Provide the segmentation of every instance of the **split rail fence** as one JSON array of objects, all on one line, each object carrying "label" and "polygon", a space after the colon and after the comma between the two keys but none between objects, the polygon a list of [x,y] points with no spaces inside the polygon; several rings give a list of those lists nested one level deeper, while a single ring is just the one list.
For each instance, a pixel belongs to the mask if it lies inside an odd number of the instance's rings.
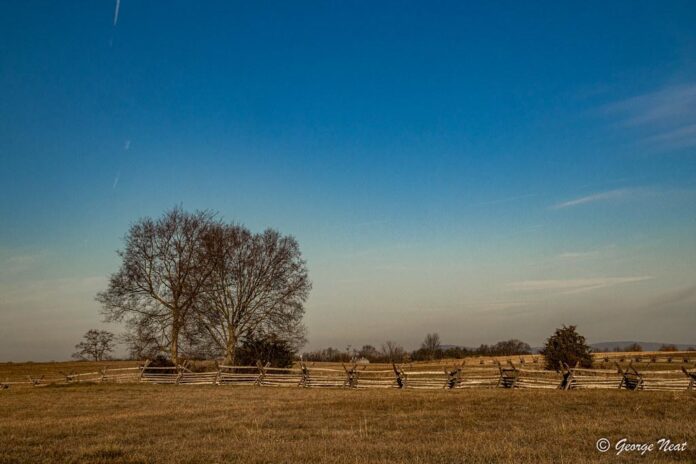
[{"label": "split rail fence", "polygon": [[389,368],[373,368],[358,364],[343,365],[339,368],[309,366],[303,362],[296,368],[275,368],[260,362],[255,366],[234,366],[218,365],[214,371],[193,372],[185,366],[167,367],[154,367],[146,363],[140,367],[120,368],[107,368],[91,373],[63,373],[61,377],[51,378],[27,376],[27,380],[18,382],[0,382],[0,388],[7,388],[14,385],[46,386],[51,384],[96,383],[142,383],[188,385],[238,385],[315,388],[345,388],[366,389],[383,388],[406,389],[461,389],[484,388],[529,389],[560,389],[565,390],[588,389],[658,390],[663,391],[694,391],[696,382],[696,367],[683,366],[680,370],[639,370],[631,363],[623,369],[617,362],[615,369],[587,369],[576,366],[560,365],[558,372],[530,368],[509,362],[490,366],[469,366],[463,365],[429,370],[407,369],[402,365],[393,365]]}]

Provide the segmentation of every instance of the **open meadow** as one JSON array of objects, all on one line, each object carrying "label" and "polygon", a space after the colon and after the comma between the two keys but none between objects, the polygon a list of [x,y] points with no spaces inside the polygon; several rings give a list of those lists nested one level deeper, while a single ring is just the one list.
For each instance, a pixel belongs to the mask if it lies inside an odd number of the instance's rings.
[{"label": "open meadow", "polygon": [[[85,383],[39,387],[13,387],[0,391],[0,463],[167,463],[171,462],[230,463],[455,463],[696,462],[696,395],[692,392],[662,392],[614,390],[573,391],[508,389],[428,390],[313,388],[283,388],[240,386]],[[603,454],[594,447],[598,439],[605,437],[614,444],[623,437],[634,443],[653,443],[664,437],[675,443],[689,442],[686,452],[624,452],[618,457],[614,448]]]}]

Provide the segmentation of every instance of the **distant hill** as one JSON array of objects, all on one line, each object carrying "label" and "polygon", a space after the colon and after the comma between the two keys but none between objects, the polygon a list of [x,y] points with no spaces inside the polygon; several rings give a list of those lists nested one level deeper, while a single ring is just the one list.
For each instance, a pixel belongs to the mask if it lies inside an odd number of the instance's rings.
[{"label": "distant hill", "polygon": [[621,349],[629,345],[636,343],[642,347],[644,351],[657,351],[664,345],[675,345],[679,351],[684,351],[690,348],[696,347],[696,343],[692,344],[661,343],[655,342],[629,341],[612,341],[610,342],[601,342],[589,344],[596,351],[612,351],[617,347]]}]

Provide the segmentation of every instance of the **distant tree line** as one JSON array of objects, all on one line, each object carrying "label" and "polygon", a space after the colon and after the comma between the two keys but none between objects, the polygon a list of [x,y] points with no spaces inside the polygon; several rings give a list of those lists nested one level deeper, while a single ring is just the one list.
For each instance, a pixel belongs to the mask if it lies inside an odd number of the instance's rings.
[{"label": "distant tree line", "polygon": [[482,344],[477,348],[470,348],[455,346],[442,347],[440,336],[436,333],[427,334],[419,349],[409,352],[395,342],[389,341],[382,345],[381,350],[371,345],[365,345],[358,349],[347,347],[344,351],[332,347],[302,354],[305,361],[346,362],[364,359],[373,362],[390,362],[423,361],[446,359],[461,359],[474,356],[506,356],[530,354],[532,349],[528,344],[516,339],[501,341],[493,345]]},{"label": "distant tree line", "polygon": [[[623,347],[617,346],[613,348],[613,352],[640,352],[644,351],[644,347],[637,343],[632,343]],[[663,352],[674,352],[679,351],[678,347],[673,344],[662,344],[658,349],[658,351]],[[689,347],[684,351],[696,351],[696,347]]]},{"label": "distant tree line", "polygon": [[[382,363],[437,360],[442,359],[459,359],[475,356],[510,356],[531,354],[530,345],[516,339],[501,341],[493,345],[482,344],[477,348],[469,348],[454,346],[442,347],[438,333],[427,334],[419,349],[408,352],[395,341],[387,341],[378,348],[368,344],[359,349],[354,349],[349,346],[344,350],[331,347],[321,350],[304,353],[301,359],[312,362],[340,362],[344,363],[365,361]],[[553,370],[564,370],[564,365],[571,366],[592,367],[592,350],[587,344],[584,337],[577,333],[576,326],[564,326],[558,329],[549,337],[540,353],[545,358],[545,368]],[[272,367],[290,367],[297,358],[297,349],[286,339],[272,333],[268,334],[252,335],[245,337],[235,349],[235,361],[241,365],[253,365],[258,361],[270,363]],[[82,341],[75,346],[78,351],[72,356],[77,359],[99,361],[110,359],[110,355],[114,348],[116,336],[108,331],[92,329],[85,334]],[[157,365],[164,366],[174,365],[172,361],[161,352],[157,353],[152,352],[148,358]],[[121,339],[135,347],[141,338],[137,334],[127,333]],[[627,352],[641,352],[643,347],[635,343],[613,350]],[[663,344],[658,351],[667,352],[679,351],[675,345]],[[142,355],[131,352],[131,359],[143,359]],[[690,347],[686,351],[696,351],[696,348]]]},{"label": "distant tree line", "polygon": [[[451,347],[442,347],[438,333],[427,334],[419,349],[409,353],[393,342],[387,342],[380,351],[371,345],[366,345],[359,349],[353,349],[349,347],[343,351],[333,348],[304,353],[302,358],[308,361],[342,362],[357,361],[363,358],[371,362],[394,362],[423,361],[443,359],[459,359],[474,356],[510,356],[531,354],[531,347],[526,343],[516,339],[505,340],[492,345],[481,345],[477,348]],[[540,353],[545,359],[545,368],[551,370],[560,370],[568,366],[592,367],[592,350],[586,342],[585,337],[579,334],[574,325],[568,326],[564,325],[559,328],[549,337]]]}]

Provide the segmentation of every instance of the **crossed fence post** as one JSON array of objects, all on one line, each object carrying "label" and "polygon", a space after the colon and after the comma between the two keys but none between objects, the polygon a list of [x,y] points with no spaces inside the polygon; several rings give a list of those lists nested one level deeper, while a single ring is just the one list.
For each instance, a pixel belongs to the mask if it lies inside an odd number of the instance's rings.
[{"label": "crossed fence post", "polygon": [[[76,375],[74,371],[72,371],[66,374],[65,372],[61,371],[58,372],[65,377],[65,380],[68,384],[73,382]],[[79,377],[76,378],[79,380]]]},{"label": "crossed fence post", "polygon": [[138,382],[141,382],[146,369],[150,363],[151,361],[148,359],[147,358],[144,364],[140,369],[140,372],[138,378]]},{"label": "crossed fence post", "polygon": [[392,363],[393,370],[395,374],[395,381],[398,388],[402,389],[407,387],[407,375],[403,370],[401,366],[397,366],[393,361]]},{"label": "crossed fence post", "polygon": [[175,365],[175,370],[177,374],[177,376],[175,380],[175,384],[179,384],[182,378],[184,373],[184,369],[183,366],[179,365]]},{"label": "crossed fence post", "polygon": [[263,380],[266,376],[266,368],[270,367],[270,362],[268,362],[264,365],[260,362],[262,361],[257,361],[256,365],[259,370],[259,374],[256,380],[255,381],[255,385],[260,386],[262,385]]},{"label": "crossed fence post", "polygon": [[298,386],[302,387],[306,387],[305,388],[310,386],[310,374],[308,369],[303,360],[301,358],[300,362],[301,372],[301,378],[299,382]]},{"label": "crossed fence post", "polygon": [[500,375],[497,387],[510,388],[514,388],[517,382],[519,375],[519,371],[509,359],[508,362],[510,367],[503,368],[499,361],[496,362],[498,366]]},{"label": "crossed fence post", "polygon": [[459,385],[461,380],[462,367],[460,366],[453,369],[454,370],[449,370],[445,367],[444,371],[447,376],[447,378],[443,389],[452,389]]},{"label": "crossed fence post", "polygon": [[632,365],[633,361],[630,361],[628,367],[624,371],[617,362],[616,364],[619,372],[622,376],[619,386],[620,390],[623,386],[628,390],[635,391],[643,388],[644,381],[642,376]]},{"label": "crossed fence post", "polygon": [[567,390],[571,389],[575,381],[575,369],[579,366],[579,361],[576,362],[573,368],[570,368],[568,364],[564,362],[559,361],[561,371],[563,376],[560,384],[558,388],[563,390]]},{"label": "crossed fence post", "polygon": [[28,378],[32,386],[40,386],[43,379],[45,375],[41,375],[41,377],[37,378],[32,377],[29,375],[27,375]]},{"label": "crossed fence post", "polygon": [[354,363],[352,367],[349,370],[343,362],[342,365],[346,373],[346,379],[343,386],[350,388],[357,388],[358,384],[358,377],[357,364]]}]

